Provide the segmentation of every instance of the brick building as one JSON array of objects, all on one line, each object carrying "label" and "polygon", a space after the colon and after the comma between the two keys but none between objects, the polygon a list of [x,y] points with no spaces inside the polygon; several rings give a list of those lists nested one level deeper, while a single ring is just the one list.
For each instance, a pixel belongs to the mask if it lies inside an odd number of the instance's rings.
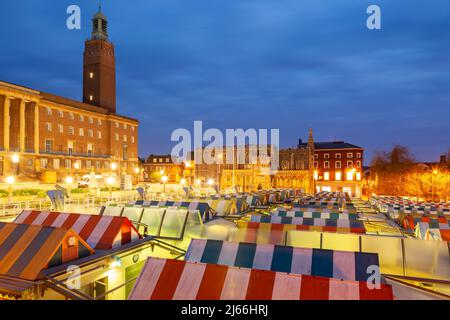
[{"label": "brick building", "polygon": [[168,177],[167,183],[179,183],[181,179],[185,178],[187,183],[193,183],[193,175],[194,165],[189,161],[184,162],[180,161],[173,161],[171,155],[152,155],[147,158],[143,164],[144,172],[144,177],[145,181],[156,183],[161,182],[161,178],[164,176]]},{"label": "brick building", "polygon": [[[0,175],[4,177],[13,174],[18,174],[20,179],[38,179],[53,176],[60,182],[67,175],[82,175],[88,173],[111,173],[111,167],[115,167],[118,174],[131,175],[138,166],[138,120],[116,114],[116,95],[114,45],[108,40],[107,18],[99,11],[93,18],[92,38],[85,42],[83,77],[83,102],[81,102],[6,82],[0,82]],[[19,163],[14,163],[11,159],[19,159]],[[111,166],[113,162],[117,166]]]},{"label": "brick building", "polygon": [[331,142],[318,142],[314,143],[314,178],[317,191],[340,191],[347,192],[352,195],[357,196],[361,196],[361,186],[363,167],[363,148],[357,146],[343,141],[333,141]]}]

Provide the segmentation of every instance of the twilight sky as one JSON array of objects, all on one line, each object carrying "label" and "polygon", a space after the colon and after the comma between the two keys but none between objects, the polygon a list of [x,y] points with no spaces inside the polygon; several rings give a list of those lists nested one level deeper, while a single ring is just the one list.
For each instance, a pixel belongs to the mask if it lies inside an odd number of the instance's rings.
[{"label": "twilight sky", "polygon": [[[375,151],[389,149],[396,143],[409,146],[419,160],[435,160],[450,147],[450,0],[135,0],[102,0],[103,13],[109,18],[109,34],[116,47],[118,103],[118,113],[140,119],[139,145],[141,157],[153,153],[168,153],[174,145],[170,140],[171,132],[178,127],[193,130],[193,120],[203,120],[203,128],[280,128],[281,146],[295,146],[299,138],[306,140],[308,128],[313,127],[315,141],[344,140],[366,148],[366,165]],[[84,41],[91,33],[91,18],[97,10],[97,0],[60,0],[56,1],[4,0],[0,13],[0,79],[79,100],[82,94],[82,57]],[[382,11],[382,30],[374,31],[366,29],[366,10],[369,4],[378,4]],[[66,9],[71,4],[80,5],[82,12],[82,30],[66,29]]]}]

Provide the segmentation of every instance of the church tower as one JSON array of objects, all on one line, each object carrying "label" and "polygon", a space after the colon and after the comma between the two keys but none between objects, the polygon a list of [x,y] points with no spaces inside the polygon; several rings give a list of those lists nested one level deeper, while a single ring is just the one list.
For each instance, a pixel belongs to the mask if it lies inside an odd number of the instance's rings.
[{"label": "church tower", "polygon": [[314,160],[315,162],[314,156],[315,150],[312,127],[311,129],[310,127],[309,131],[307,147],[308,160],[309,166],[309,172],[310,176],[309,183],[310,187],[309,190],[310,193],[314,193],[316,192],[315,188],[314,167]]},{"label": "church tower", "polygon": [[116,89],[114,45],[108,39],[108,21],[101,11],[101,6],[99,10],[93,18],[92,23],[93,27],[91,37],[85,43],[83,74],[83,102],[89,104],[105,108],[111,113],[116,113]]}]

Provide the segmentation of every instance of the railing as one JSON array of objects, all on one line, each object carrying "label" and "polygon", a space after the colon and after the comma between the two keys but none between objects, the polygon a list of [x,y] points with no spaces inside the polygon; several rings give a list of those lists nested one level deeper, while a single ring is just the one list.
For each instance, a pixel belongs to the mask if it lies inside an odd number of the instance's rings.
[{"label": "railing", "polygon": [[[139,194],[119,195],[113,195],[111,196],[92,196],[69,199],[66,199],[65,204],[64,211],[83,212],[98,213],[101,206],[107,205],[112,203],[117,204],[123,204],[131,201],[135,201],[139,199]],[[0,203],[0,219],[6,220],[13,219],[24,210],[37,210],[42,211],[55,209],[49,199],[43,198],[45,199],[31,200],[27,201],[9,202]]]},{"label": "railing", "polygon": [[103,154],[87,153],[82,153],[70,152],[58,151],[44,150],[40,150],[40,154],[47,155],[51,155],[68,156],[77,157],[96,158],[109,158],[112,156],[110,155]]}]

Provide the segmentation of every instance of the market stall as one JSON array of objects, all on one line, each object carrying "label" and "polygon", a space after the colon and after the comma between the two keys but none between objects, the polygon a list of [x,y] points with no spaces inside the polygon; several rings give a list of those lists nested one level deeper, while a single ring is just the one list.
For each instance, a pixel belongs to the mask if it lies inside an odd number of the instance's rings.
[{"label": "market stall", "polygon": [[388,285],[381,285],[379,289],[369,289],[367,283],[347,280],[342,280],[261,270],[241,268],[212,264],[197,263],[175,260],[148,258],[137,280],[129,297],[130,300],[170,300],[174,299],[189,300],[306,300],[310,299],[319,300],[360,300],[393,299],[392,288]]}]

